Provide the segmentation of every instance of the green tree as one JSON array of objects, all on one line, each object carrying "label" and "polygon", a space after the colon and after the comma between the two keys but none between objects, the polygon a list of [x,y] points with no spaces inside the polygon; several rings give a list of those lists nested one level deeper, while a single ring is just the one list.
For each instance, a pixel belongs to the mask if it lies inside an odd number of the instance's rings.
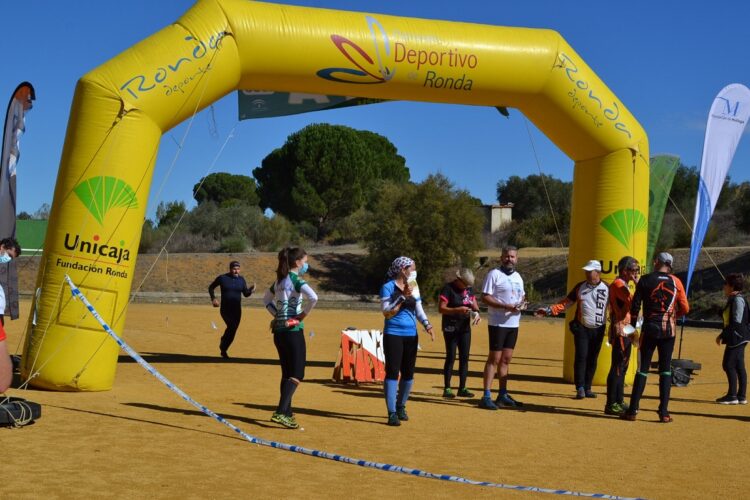
[{"label": "green tree", "polygon": [[676,171],[670,192],[670,202],[666,208],[674,210],[675,206],[691,221],[697,192],[698,180],[698,171],[696,167],[689,167],[681,164]]},{"label": "green tree", "polygon": [[186,210],[186,206],[184,202],[180,201],[171,201],[169,202],[160,202],[157,207],[156,214],[158,225],[158,227],[169,226],[176,224],[180,219]]},{"label": "green tree", "polygon": [[210,174],[199,181],[193,188],[194,197],[199,205],[207,201],[211,201],[220,205],[231,202],[240,202],[251,206],[258,205],[260,199],[257,193],[257,187],[254,179],[244,175],[239,175],[221,172]]},{"label": "green tree", "polygon": [[733,206],[733,214],[735,218],[736,227],[745,232],[750,234],[750,182],[745,181],[737,187],[735,199]]},{"label": "green tree", "polygon": [[506,180],[499,181],[497,185],[497,200],[502,203],[514,203],[513,212],[513,220],[523,220],[536,216],[543,215],[550,216],[550,203],[554,212],[560,220],[564,220],[567,228],[571,209],[572,187],[572,182],[565,182],[548,175],[530,175],[525,178],[513,175]]},{"label": "green tree", "polygon": [[456,188],[446,177],[439,174],[429,176],[423,183],[398,185],[390,182],[381,186],[372,211],[364,225],[364,240],[369,252],[369,265],[373,286],[382,280],[383,275],[394,258],[404,254],[416,260],[418,269],[420,288],[425,300],[433,300],[443,283],[443,274],[446,268],[455,265],[473,265],[475,253],[482,247],[481,232],[485,222],[478,201],[467,192]]},{"label": "green tree", "polygon": [[369,198],[381,179],[405,183],[409,178],[409,172],[404,159],[396,153],[396,148],[385,138],[371,132],[359,131],[348,127],[325,124],[313,124],[289,136],[285,144],[272,152],[262,161],[262,166],[254,169],[253,174],[257,181],[261,207],[269,208],[295,222],[308,222],[317,228],[318,240],[324,236],[329,225],[339,219],[357,211]]}]

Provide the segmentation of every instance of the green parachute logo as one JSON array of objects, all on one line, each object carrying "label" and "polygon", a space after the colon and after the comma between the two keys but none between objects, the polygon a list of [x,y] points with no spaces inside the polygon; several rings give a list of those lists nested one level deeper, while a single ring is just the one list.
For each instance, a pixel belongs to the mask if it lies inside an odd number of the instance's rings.
[{"label": "green parachute logo", "polygon": [[118,178],[105,176],[99,176],[90,178],[80,183],[73,191],[97,221],[102,224],[106,214],[110,209],[119,207],[132,208],[137,208],[138,204],[135,191],[125,182]]},{"label": "green parachute logo", "polygon": [[626,248],[629,248],[633,235],[638,232],[647,230],[648,223],[644,214],[638,210],[630,209],[624,209],[611,213],[599,223],[615,238]]}]

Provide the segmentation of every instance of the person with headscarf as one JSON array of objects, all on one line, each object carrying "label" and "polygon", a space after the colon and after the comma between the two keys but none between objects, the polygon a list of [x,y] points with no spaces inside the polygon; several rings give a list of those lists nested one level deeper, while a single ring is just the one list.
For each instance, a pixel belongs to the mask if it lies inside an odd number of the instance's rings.
[{"label": "person with headscarf", "polygon": [[387,273],[388,280],[380,289],[381,309],[385,319],[383,341],[385,360],[385,374],[384,390],[388,415],[388,426],[398,426],[409,418],[405,408],[413,383],[418,346],[417,323],[421,324],[434,342],[433,329],[423,309],[416,280],[417,273],[415,262],[411,258],[402,256],[394,260]]},{"label": "person with headscarf", "polygon": [[[451,399],[457,397],[471,398],[475,396],[466,387],[471,339],[471,325],[479,323],[479,307],[472,289],[474,282],[474,273],[466,267],[456,270],[453,280],[444,286],[439,296],[439,311],[442,315],[442,329],[446,347],[446,355],[443,372],[444,378],[444,388],[443,397]],[[459,357],[459,387],[457,393],[453,393],[451,386],[452,373],[457,349]]]}]

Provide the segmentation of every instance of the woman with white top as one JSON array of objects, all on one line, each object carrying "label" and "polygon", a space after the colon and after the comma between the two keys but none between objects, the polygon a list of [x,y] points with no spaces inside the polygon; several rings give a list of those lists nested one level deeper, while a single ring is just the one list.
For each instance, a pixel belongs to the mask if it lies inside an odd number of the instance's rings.
[{"label": "woman with white top", "polygon": [[277,279],[266,292],[263,301],[266,308],[273,317],[271,327],[282,370],[280,389],[280,399],[277,409],[270,419],[288,428],[295,429],[299,427],[291,409],[292,396],[304,378],[306,358],[306,350],[303,321],[314,307],[318,299],[317,295],[301,277],[309,269],[307,253],[302,249],[297,247],[288,247],[280,251],[278,255]]}]

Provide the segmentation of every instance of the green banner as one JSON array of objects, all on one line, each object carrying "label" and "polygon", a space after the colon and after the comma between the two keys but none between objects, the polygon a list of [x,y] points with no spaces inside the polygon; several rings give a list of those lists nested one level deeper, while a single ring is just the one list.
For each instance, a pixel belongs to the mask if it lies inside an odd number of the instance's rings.
[{"label": "green banner", "polygon": [[275,92],[271,91],[252,91],[240,90],[238,94],[238,111],[240,120],[284,116],[331,109],[385,102],[387,100],[344,96],[338,96],[318,94]]},{"label": "green banner", "polygon": [[659,155],[651,158],[650,163],[649,220],[647,250],[647,259],[644,266],[650,269],[654,254],[655,248],[660,235],[664,214],[668,198],[676,171],[679,166],[679,157],[670,155]]}]

